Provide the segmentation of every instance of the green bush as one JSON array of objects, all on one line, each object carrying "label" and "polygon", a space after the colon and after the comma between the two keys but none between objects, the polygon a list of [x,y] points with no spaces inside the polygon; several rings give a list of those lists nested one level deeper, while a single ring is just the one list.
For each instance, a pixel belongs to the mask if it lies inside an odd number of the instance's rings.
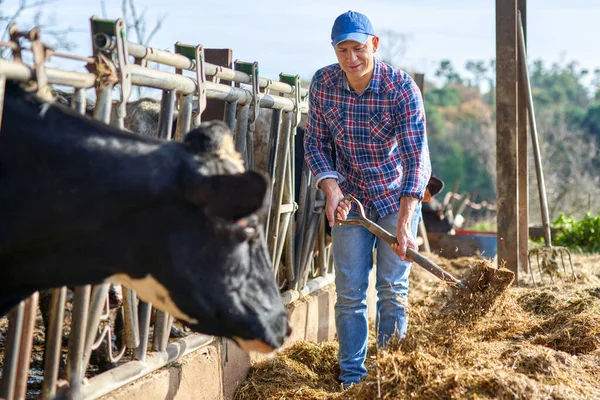
[{"label": "green bush", "polygon": [[480,232],[496,232],[497,230],[497,225],[495,221],[484,221],[474,224],[471,228],[470,226],[469,230]]},{"label": "green bush", "polygon": [[563,230],[556,237],[553,244],[591,253],[600,253],[600,213],[596,215],[588,212],[583,219],[579,220],[561,213],[553,225]]}]

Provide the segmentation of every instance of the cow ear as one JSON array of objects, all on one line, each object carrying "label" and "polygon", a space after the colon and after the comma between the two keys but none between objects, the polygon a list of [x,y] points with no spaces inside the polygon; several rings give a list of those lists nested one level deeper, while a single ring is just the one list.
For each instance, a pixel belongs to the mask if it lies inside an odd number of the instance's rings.
[{"label": "cow ear", "polygon": [[186,196],[187,200],[199,206],[205,207],[208,215],[219,217],[229,221],[237,221],[256,212],[266,206],[269,180],[265,175],[256,171],[248,171],[239,174],[207,176],[186,183]]}]

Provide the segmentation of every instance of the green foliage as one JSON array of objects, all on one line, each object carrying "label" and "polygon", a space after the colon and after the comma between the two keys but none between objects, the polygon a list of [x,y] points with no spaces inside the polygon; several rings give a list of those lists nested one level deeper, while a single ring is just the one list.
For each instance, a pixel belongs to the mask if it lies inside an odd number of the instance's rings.
[{"label": "green foliage", "polygon": [[584,114],[584,116],[581,121],[581,127],[583,131],[600,139],[600,99],[593,102]]},{"label": "green foliage", "polygon": [[600,253],[600,212],[596,216],[589,212],[579,220],[561,213],[554,223],[554,227],[561,228],[561,231],[554,240],[554,244],[570,248],[579,250],[583,252]]},{"label": "green foliage", "polygon": [[469,226],[469,230],[480,232],[496,232],[497,230],[497,225],[495,221],[483,221],[477,223],[470,227]]},{"label": "green foliage", "polygon": [[445,87],[441,88],[437,88],[426,92],[426,98],[429,103],[433,105],[446,107],[451,106],[457,106],[461,104],[461,100],[460,93],[458,89],[454,87]]},{"label": "green foliage", "polygon": [[[461,76],[449,60],[442,60],[435,72],[439,85],[427,81],[425,93],[425,106],[427,118],[427,132],[432,160],[433,172],[446,182],[445,193],[458,183],[460,192],[478,193],[478,200],[495,201],[494,170],[493,160],[495,147],[494,132],[495,110],[495,60],[488,63],[478,60],[468,60],[465,66],[466,74]],[[574,190],[567,184],[585,173],[600,177],[600,154],[596,155],[597,162],[583,162],[584,156],[594,158],[593,154],[580,156],[571,146],[582,134],[588,136],[591,150],[595,148],[594,139],[600,140],[600,90],[592,94],[583,78],[591,78],[592,85],[600,88],[600,68],[591,73],[583,69],[575,62],[546,65],[541,61],[530,62],[531,84],[543,157],[552,157],[551,168],[545,168],[547,177],[554,176],[553,187],[548,189],[558,197],[548,199],[566,212],[571,212],[569,205],[574,205],[576,196],[567,195]]]}]

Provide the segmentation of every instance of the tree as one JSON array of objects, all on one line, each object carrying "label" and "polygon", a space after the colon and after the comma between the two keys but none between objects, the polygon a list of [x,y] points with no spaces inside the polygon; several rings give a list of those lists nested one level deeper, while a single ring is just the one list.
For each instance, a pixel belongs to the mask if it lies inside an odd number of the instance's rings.
[{"label": "tree", "polygon": [[462,79],[459,74],[455,71],[453,66],[450,60],[442,60],[438,68],[435,73],[435,76],[441,78],[445,79],[445,84],[447,85],[458,84],[462,84]]},{"label": "tree", "polygon": [[488,69],[483,60],[477,61],[467,61],[465,68],[474,76],[473,81],[472,80],[474,86],[479,87],[483,79],[487,73]]},{"label": "tree", "polygon": [[[130,33],[135,32],[135,39],[134,41],[145,46],[149,46],[157,32],[162,28],[162,25],[168,14],[164,14],[158,17],[156,22],[153,27],[149,29],[148,27],[146,15],[147,7],[144,7],[141,12],[139,12],[134,0],[121,0],[121,16],[125,22],[127,29],[126,33],[128,38],[131,37]],[[101,0],[101,5],[103,18],[107,18],[106,5],[106,0]]]},{"label": "tree", "polygon": [[[19,0],[10,5],[4,0],[0,0],[0,40],[4,41],[9,39],[8,28],[14,22],[19,23],[19,30],[23,30],[30,29],[36,26],[40,28],[43,42],[57,49],[66,50],[71,50],[75,48],[74,43],[68,39],[68,35],[75,30],[70,27],[59,29],[55,27],[56,24],[55,17],[45,14],[46,8],[54,4],[55,0]],[[0,58],[9,58],[10,51],[6,48],[0,46]]]},{"label": "tree", "polygon": [[393,30],[382,30],[379,35],[380,39],[380,43],[378,51],[379,59],[391,65],[399,66],[405,55],[407,50],[407,42],[410,36]]},{"label": "tree", "polygon": [[[144,7],[140,14],[134,0],[121,0],[121,14],[126,26],[126,34],[127,38],[131,38],[131,32],[135,33],[135,39],[132,41],[149,47],[154,37],[162,27],[162,25],[168,14],[164,14],[158,17],[156,22],[152,28],[148,28],[146,13],[148,7]],[[106,0],[100,0],[103,18],[107,18],[106,5]],[[135,86],[137,97],[140,98],[145,89],[139,86]],[[155,68],[160,70],[160,64],[156,63]]]}]

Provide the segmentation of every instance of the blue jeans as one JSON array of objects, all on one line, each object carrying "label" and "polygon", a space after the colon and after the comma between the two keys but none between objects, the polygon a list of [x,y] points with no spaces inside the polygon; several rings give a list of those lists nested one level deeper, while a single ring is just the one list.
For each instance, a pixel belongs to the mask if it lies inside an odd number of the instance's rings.
[{"label": "blue jeans", "polygon": [[[364,363],[367,351],[368,337],[367,292],[369,275],[373,265],[373,249],[377,247],[376,289],[378,297],[376,309],[376,322],[378,345],[383,348],[394,334],[404,338],[407,327],[407,318],[404,307],[407,298],[410,263],[399,258],[385,241],[376,237],[362,226],[342,225],[332,227],[332,242],[335,265],[335,279],[337,298],[335,306],[335,316],[339,347],[338,358],[341,370],[340,380],[345,387],[361,381],[367,373]],[[396,233],[398,214],[394,213],[383,218],[372,218],[372,220],[392,234]],[[415,238],[421,215],[420,202],[412,219],[412,233]],[[358,218],[357,213],[351,212],[347,218]]]}]

